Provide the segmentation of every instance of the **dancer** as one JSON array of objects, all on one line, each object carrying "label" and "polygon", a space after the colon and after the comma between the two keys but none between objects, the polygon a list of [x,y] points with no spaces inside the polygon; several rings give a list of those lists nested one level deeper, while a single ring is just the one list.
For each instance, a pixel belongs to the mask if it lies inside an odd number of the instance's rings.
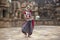
[{"label": "dancer", "polygon": [[28,7],[24,12],[24,14],[23,12],[26,22],[23,24],[22,31],[25,35],[26,38],[27,34],[29,38],[32,34],[34,27],[34,20],[32,16],[32,12]]}]

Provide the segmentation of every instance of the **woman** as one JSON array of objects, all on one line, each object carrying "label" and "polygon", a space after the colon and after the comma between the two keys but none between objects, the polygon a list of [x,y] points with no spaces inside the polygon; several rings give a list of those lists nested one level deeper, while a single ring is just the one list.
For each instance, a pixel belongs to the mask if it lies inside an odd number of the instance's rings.
[{"label": "woman", "polygon": [[27,9],[26,10],[25,12],[24,10],[24,14],[23,12],[26,22],[23,24],[22,31],[25,35],[26,37],[28,35],[29,38],[31,34],[32,35],[33,30],[34,26],[34,22],[31,12],[32,14],[31,10]]}]

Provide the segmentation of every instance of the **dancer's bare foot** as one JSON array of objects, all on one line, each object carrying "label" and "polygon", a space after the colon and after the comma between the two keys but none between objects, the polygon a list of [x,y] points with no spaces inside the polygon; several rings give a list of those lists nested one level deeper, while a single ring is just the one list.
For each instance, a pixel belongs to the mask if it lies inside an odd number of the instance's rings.
[{"label": "dancer's bare foot", "polygon": [[32,36],[28,35],[29,38],[32,38],[30,37]]},{"label": "dancer's bare foot", "polygon": [[27,33],[23,33],[25,34],[25,39],[27,37]]}]

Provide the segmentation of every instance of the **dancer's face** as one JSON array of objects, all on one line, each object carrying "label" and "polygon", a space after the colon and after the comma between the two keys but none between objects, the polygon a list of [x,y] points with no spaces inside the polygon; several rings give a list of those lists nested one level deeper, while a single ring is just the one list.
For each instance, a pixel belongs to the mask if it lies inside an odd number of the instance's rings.
[{"label": "dancer's face", "polygon": [[26,11],[29,11],[29,9],[26,9]]}]

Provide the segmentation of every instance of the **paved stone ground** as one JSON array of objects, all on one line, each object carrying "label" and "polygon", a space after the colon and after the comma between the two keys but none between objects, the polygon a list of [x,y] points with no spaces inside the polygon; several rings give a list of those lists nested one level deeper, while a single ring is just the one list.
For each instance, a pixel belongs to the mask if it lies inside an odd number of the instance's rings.
[{"label": "paved stone ground", "polygon": [[6,28],[0,28],[0,40],[60,40],[60,26],[35,26],[33,33],[31,37],[32,38],[25,38],[23,33],[21,32],[21,28],[19,27]]}]

